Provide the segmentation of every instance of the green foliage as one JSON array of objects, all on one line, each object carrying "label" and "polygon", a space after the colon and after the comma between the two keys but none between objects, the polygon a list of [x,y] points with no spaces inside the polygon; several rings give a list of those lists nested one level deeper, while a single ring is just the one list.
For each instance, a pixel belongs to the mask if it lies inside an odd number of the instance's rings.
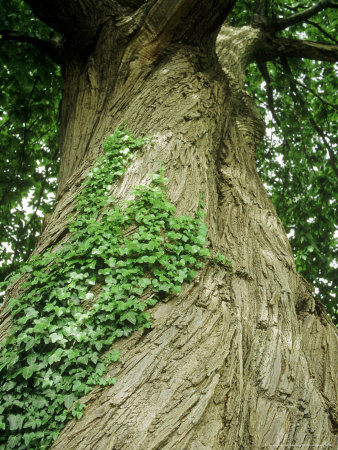
[{"label": "green foliage", "polygon": [[[59,164],[57,135],[58,125],[58,107],[61,91],[61,77],[60,68],[29,44],[3,40],[0,36],[0,63],[1,67],[0,88],[0,147],[1,151],[0,202],[0,281],[18,266],[19,262],[28,258],[34,247],[41,225],[41,215],[52,211],[52,201],[56,191],[56,178]],[[0,0],[0,29],[18,30],[22,33],[29,33],[38,38],[52,39],[57,36],[48,26],[37,20],[28,6],[22,0]],[[28,197],[27,204],[32,210],[28,215],[23,200]]]},{"label": "green foliage", "polygon": [[[326,71],[329,79],[333,72],[330,65],[321,63],[321,68],[317,62],[296,62],[290,61],[289,66],[292,73],[281,77],[276,72],[274,63],[268,66],[271,76],[271,87],[274,92],[274,117],[271,118],[270,125],[273,131],[271,138],[266,138],[259,150],[259,168],[262,177],[269,189],[272,200],[290,238],[298,271],[316,288],[316,293],[333,319],[337,322],[337,274],[335,266],[337,259],[337,240],[335,236],[337,232],[336,218],[338,214],[337,198],[335,194],[338,190],[338,181],[334,164],[329,155],[327,145],[332,146],[330,142],[337,133],[337,107],[332,106],[336,101],[330,87],[321,95],[322,101],[300,85],[295,89],[293,78],[302,79],[302,84],[320,92]],[[289,97],[283,95],[284,90],[294,93]],[[306,73],[305,77],[301,78],[301,73]],[[311,74],[312,80],[307,73],[307,69]]]},{"label": "green foliage", "polygon": [[116,379],[105,377],[109,364],[119,359],[119,351],[110,348],[117,338],[129,336],[136,329],[151,327],[151,316],[146,310],[164,296],[180,293],[182,283],[192,281],[196,270],[202,268],[210,252],[204,247],[208,227],[199,219],[204,214],[200,209],[195,216],[175,216],[175,207],[166,199],[163,169],[153,176],[148,186],[139,186],[134,189],[134,198],[122,204],[117,203],[111,193],[112,185],[135,157],[136,150],[142,147],[144,140],[132,137],[120,128],[104,142],[105,154],[90,171],[77,200],[77,214],[68,226],[72,234],[68,242],[51,251],[35,256],[21,268],[20,274],[26,274],[22,294],[18,299],[10,298],[9,303],[13,321],[12,333],[2,348],[0,359],[0,410],[0,448],[48,448],[57,437],[64,423],[72,417],[82,418],[85,406],[77,401],[97,385],[103,386],[116,384]]},{"label": "green foliage", "polygon": [[220,253],[219,253],[215,256],[217,257],[212,258],[212,262],[214,262],[214,263],[222,266],[228,269],[228,270],[232,270],[232,263],[230,260],[226,260],[226,257]]},{"label": "green foliage", "polygon": [[[337,78],[336,67],[331,63],[294,58],[269,61],[266,66],[268,74],[264,77],[255,62],[247,68],[247,89],[255,100],[266,120],[268,132],[258,151],[258,169],[289,237],[295,258],[297,269],[315,288],[315,294],[323,303],[332,319],[338,324],[337,298],[338,294],[337,263],[337,229],[336,218],[338,214],[337,196],[338,188],[337,166],[335,161],[336,147],[333,142],[338,133],[338,108],[336,92]],[[291,27],[279,33],[281,37],[304,39],[331,44],[337,43],[338,25],[336,10],[328,9],[309,20]],[[287,2],[279,0],[269,3],[268,14],[270,18],[285,17],[313,5],[317,1],[297,2]],[[242,25],[250,22],[254,9],[254,2],[238,1],[232,16],[233,25]]]},{"label": "green foliage", "polygon": [[[289,67],[293,75],[285,73],[283,77],[279,76],[283,68],[280,63],[272,62],[267,65],[271,79],[270,86],[273,91],[273,112],[267,120],[270,129],[258,152],[258,168],[288,235],[295,257],[297,269],[315,288],[315,294],[322,301],[333,320],[337,323],[337,272],[335,266],[337,259],[337,231],[336,218],[338,214],[337,204],[338,179],[326,145],[332,146],[333,135],[337,133],[337,109],[334,105],[335,101],[333,89],[333,83],[327,87],[326,93],[322,93],[319,98],[307,89],[298,84],[292,96],[288,96],[285,92],[291,92],[295,85],[294,79],[301,79],[301,73],[307,73],[301,82],[315,92],[323,90],[323,78],[327,72],[328,79],[333,76],[331,65],[310,61],[289,61]],[[247,76],[254,79],[254,83],[248,78],[248,88],[259,105],[269,109],[266,85],[262,85],[262,78],[257,68],[251,66]],[[312,77],[317,72],[317,78],[310,79],[309,73]],[[317,131],[313,125],[313,121],[318,127]]]}]

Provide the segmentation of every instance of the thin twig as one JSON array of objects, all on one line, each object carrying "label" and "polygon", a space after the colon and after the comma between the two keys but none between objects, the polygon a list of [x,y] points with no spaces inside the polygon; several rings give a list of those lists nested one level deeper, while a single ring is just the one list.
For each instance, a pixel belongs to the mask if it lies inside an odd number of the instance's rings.
[{"label": "thin twig", "polygon": [[336,4],[329,0],[319,0],[316,4],[302,11],[296,13],[284,18],[269,21],[268,25],[268,29],[275,32],[283,30],[291,26],[296,24],[301,23],[317,14],[321,11],[325,9],[332,8],[338,8],[338,4]]},{"label": "thin twig", "polygon": [[328,102],[324,99],[317,93],[312,89],[306,85],[305,85],[297,80],[294,79],[294,82],[298,85],[304,88],[310,92],[322,102],[322,103],[335,109],[338,110],[338,106]]},{"label": "thin twig", "polygon": [[334,43],[338,44],[338,40],[337,40],[330,34],[318,24],[317,23],[310,20],[306,20],[306,23],[310,24],[310,25],[315,27],[316,28],[324,35],[329,39],[333,41]]},{"label": "thin twig", "polygon": [[[321,128],[316,122],[311,115],[309,119],[310,123],[317,132],[321,138],[328,152],[331,165],[335,174],[338,176],[338,170],[335,161],[335,156],[333,151],[331,147],[327,141],[325,134]],[[302,107],[305,109],[306,107],[305,103],[296,86],[296,81],[293,77],[291,69],[286,58],[281,58],[282,64],[286,72],[289,76],[291,91],[299,100]]]}]

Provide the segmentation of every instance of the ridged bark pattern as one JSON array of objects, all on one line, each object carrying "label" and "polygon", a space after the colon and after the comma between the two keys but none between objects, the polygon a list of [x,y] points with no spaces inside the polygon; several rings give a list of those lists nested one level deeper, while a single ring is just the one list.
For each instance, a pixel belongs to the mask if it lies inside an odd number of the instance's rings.
[{"label": "ridged bark pattern", "polygon": [[130,198],[132,186],[149,182],[147,174],[156,171],[161,161],[166,169],[165,176],[169,178],[168,194],[180,214],[192,214],[197,208],[200,191],[205,192],[206,222],[209,228],[208,246],[213,254],[220,252],[233,262],[233,273],[209,262],[192,284],[186,285],[180,295],[168,298],[153,309],[153,328],[116,343],[121,350],[121,360],[112,366],[110,375],[119,378],[115,387],[97,388],[83,400],[87,405],[83,419],[69,422],[52,449],[129,449],[235,449],[335,447],[335,412],[337,381],[335,377],[337,342],[335,328],[312,296],[308,285],[296,272],[291,249],[285,233],[255,168],[255,151],[264,131],[264,126],[253,102],[243,88],[244,71],[259,39],[259,32],[249,27],[236,31],[232,28],[223,27],[219,40],[219,57],[221,65],[217,62],[214,41],[206,39],[200,46],[177,43],[171,44],[158,56],[129,58],[128,46],[111,57],[113,37],[106,27],[102,29],[99,48],[88,61],[85,71],[73,66],[68,68],[63,109],[63,169],[59,201],[53,216],[39,242],[38,251],[67,237],[66,220],[73,208],[72,201],[87,171],[100,151],[103,139],[124,121],[136,135],[151,135],[154,141],[130,167],[114,192],[116,199]]}]

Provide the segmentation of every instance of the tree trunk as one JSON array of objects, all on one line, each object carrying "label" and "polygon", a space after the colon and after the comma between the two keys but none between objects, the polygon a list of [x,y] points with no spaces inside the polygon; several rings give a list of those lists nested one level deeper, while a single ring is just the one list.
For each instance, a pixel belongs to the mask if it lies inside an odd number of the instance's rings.
[{"label": "tree trunk", "polygon": [[[244,71],[259,43],[259,31],[247,26],[237,30],[224,26],[218,40],[219,60],[216,55],[215,33],[204,33],[198,42],[189,39],[173,40],[170,26],[157,23],[166,20],[158,11],[152,10],[136,33],[131,38],[119,41],[119,29],[107,22],[101,28],[97,42],[89,57],[68,58],[64,68],[65,83],[62,109],[60,186],[58,202],[53,216],[39,241],[37,253],[68,237],[67,218],[74,207],[73,200],[95,158],[102,152],[101,145],[105,138],[124,122],[136,136],[151,135],[154,146],[148,145],[141,158],[134,161],[113,193],[116,199],[130,197],[133,185],[150,183],[147,174],[156,172],[162,161],[169,182],[167,191],[179,214],[192,215],[197,209],[201,190],[205,193],[206,216],[204,220],[209,227],[208,246],[212,254],[222,253],[233,262],[234,272],[208,262],[192,283],[184,286],[181,294],[172,296],[152,309],[153,325],[150,332],[138,332],[116,344],[121,350],[121,360],[111,366],[110,375],[119,378],[115,386],[95,389],[82,400],[87,406],[82,420],[69,422],[52,448],[59,449],[234,449],[335,447],[336,415],[334,411],[337,387],[335,376],[337,341],[334,327],[319,304],[312,297],[310,287],[296,272],[291,249],[285,233],[255,168],[255,151],[264,131],[263,121],[243,86]],[[9,321],[7,317],[1,327],[5,334]],[[156,32],[162,26],[166,33]],[[122,21],[120,27],[128,26]]]}]

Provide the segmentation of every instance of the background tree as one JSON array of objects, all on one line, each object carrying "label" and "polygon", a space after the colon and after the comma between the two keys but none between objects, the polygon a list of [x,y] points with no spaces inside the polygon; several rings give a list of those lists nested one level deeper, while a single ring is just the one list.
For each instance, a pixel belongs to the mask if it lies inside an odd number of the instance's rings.
[{"label": "background tree", "polygon": [[[338,57],[334,31],[336,3],[324,0],[304,4],[279,2],[207,1],[180,0],[175,3],[164,1],[48,2],[26,1],[42,23],[31,20],[30,11],[21,17],[22,30],[11,30],[10,13],[1,33],[8,45],[3,46],[2,58],[9,58],[18,44],[32,46],[61,65],[64,83],[60,119],[60,165],[57,205],[35,252],[41,253],[69,238],[68,222],[80,184],[102,149],[105,138],[125,120],[136,135],[153,135],[153,144],[133,163],[113,192],[117,200],[129,196],[129,187],[139,183],[148,183],[146,173],[156,172],[162,160],[169,180],[168,195],[179,213],[191,214],[198,209],[201,190],[205,193],[205,221],[209,228],[208,243],[212,256],[223,252],[233,261],[234,271],[231,275],[218,256],[201,270],[195,283],[185,286],[181,294],[154,308],[155,321],[149,334],[137,333],[120,344],[128,350],[113,371],[125,386],[90,392],[84,401],[89,405],[83,420],[69,423],[54,447],[113,448],[118,447],[175,448],[187,445],[192,448],[334,445],[335,418],[333,400],[336,391],[333,379],[335,330],[318,303],[312,299],[309,286],[297,275],[288,241],[255,169],[255,152],[263,133],[262,119],[243,86],[246,68],[249,94],[270,109],[275,131],[273,147],[265,140],[260,159],[261,173],[271,187],[272,197],[292,236],[298,267],[314,284],[319,275],[328,281],[316,282],[331,314],[335,314],[332,286],[334,279],[332,246],[334,233],[332,192],[337,178],[331,138],[334,133],[333,66]],[[14,195],[4,196],[6,212],[33,187],[41,205],[49,172],[56,164],[55,143],[47,139],[50,128],[55,128],[58,78],[48,63],[35,53],[34,68],[28,52],[23,52],[33,68],[21,83],[19,71],[5,63],[5,77],[15,91],[29,92],[24,103],[10,91],[2,115],[3,126],[21,150],[18,158],[12,149],[4,158],[16,176]],[[7,424],[14,447],[21,439],[38,440],[20,409],[23,405],[15,405]],[[34,361],[25,355],[25,368],[18,361],[9,384],[18,376],[33,384]],[[34,95],[50,105],[42,127],[32,127],[40,112],[32,109]],[[25,171],[21,173],[28,140],[35,143]],[[64,347],[48,348],[50,365],[55,370],[55,353]],[[6,336],[10,321],[5,310],[1,332]],[[48,93],[44,89],[43,70],[53,83]],[[12,230],[29,226],[12,217]],[[16,255],[33,244],[13,244]],[[36,165],[48,168],[34,178],[31,172]],[[11,288],[10,295],[17,297],[19,282]],[[6,120],[15,111],[20,113],[16,121]],[[73,273],[80,274],[82,266],[77,262]],[[218,34],[218,59],[215,50],[215,39]],[[304,205],[304,215],[299,214],[299,205]],[[325,74],[325,91],[321,86]]]}]

